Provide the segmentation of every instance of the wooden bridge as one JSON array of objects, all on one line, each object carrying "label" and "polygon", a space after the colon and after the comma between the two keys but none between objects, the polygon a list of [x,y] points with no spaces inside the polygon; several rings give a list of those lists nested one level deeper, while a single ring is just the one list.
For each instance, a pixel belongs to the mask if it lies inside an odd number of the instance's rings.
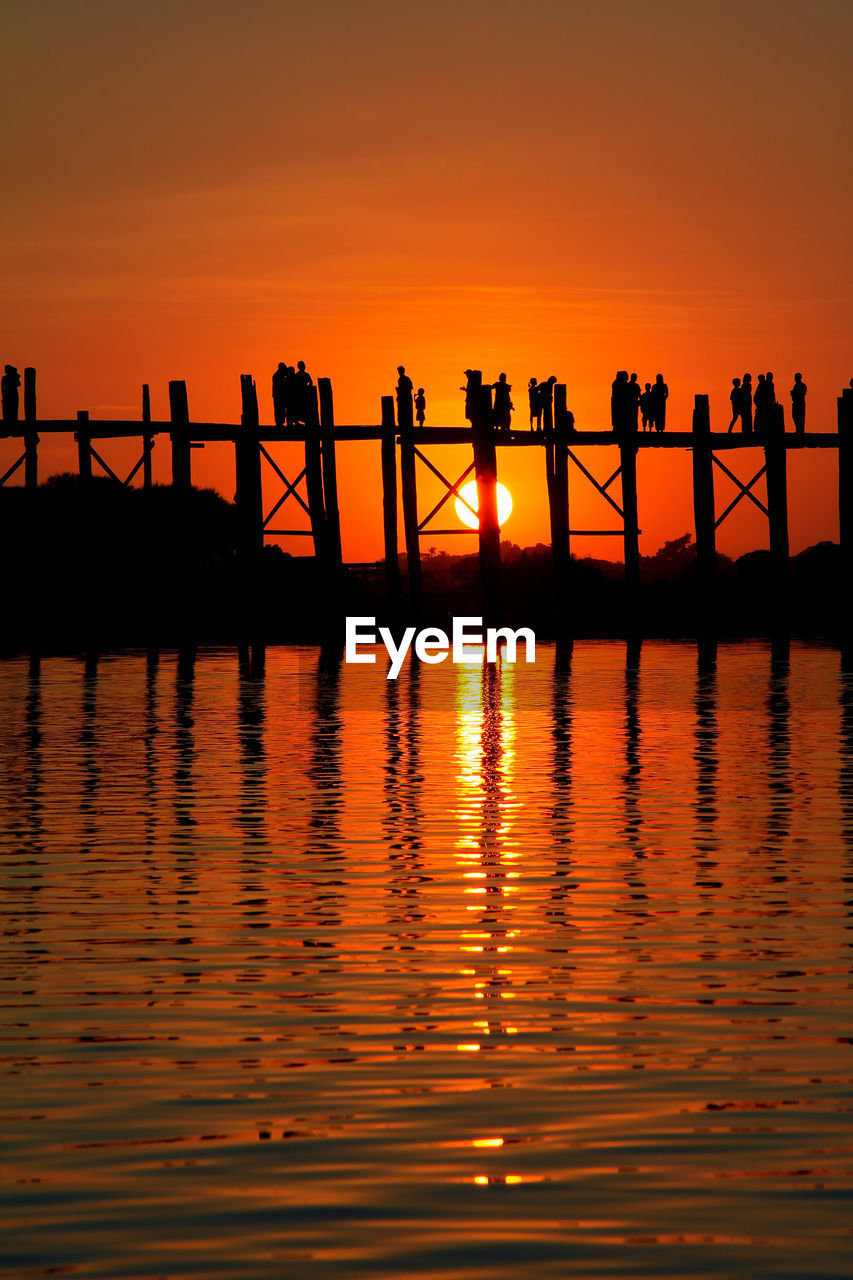
[{"label": "wooden bridge", "polygon": [[[129,486],[141,472],[141,485],[151,487],[154,438],[169,435],[173,486],[191,487],[191,450],[210,442],[231,442],[235,449],[236,501],[241,552],[248,557],[262,550],[266,536],[311,536],[315,556],[333,571],[342,565],[336,462],[338,443],[377,440],[381,451],[385,573],[390,600],[399,602],[404,594],[398,547],[398,450],[409,601],[417,610],[422,596],[420,538],[472,530],[438,528],[433,523],[452,497],[469,506],[459,489],[473,471],[478,488],[479,556],[485,613],[496,617],[500,608],[500,533],[497,514],[497,452],[503,448],[541,448],[544,452],[553,559],[558,592],[566,587],[572,535],[618,536],[623,540],[626,581],[631,590],[639,586],[640,564],[636,458],[639,450],[684,449],[692,451],[695,534],[699,572],[710,582],[715,569],[715,531],[743,499],[751,501],[768,520],[770,550],[782,584],[788,560],[787,470],[789,453],[813,448],[837,450],[840,539],[848,582],[853,564],[853,390],[847,388],[838,400],[838,431],[822,433],[787,433],[781,404],[775,405],[768,428],[751,434],[711,433],[708,396],[696,395],[690,431],[647,432],[573,429],[564,383],[554,386],[553,404],[545,404],[542,431],[497,430],[492,424],[491,390],[475,370],[469,384],[470,425],[462,427],[415,427],[411,392],[381,398],[381,422],[376,425],[336,425],[330,380],[322,378],[310,389],[302,426],[274,427],[260,425],[256,386],[251,375],[241,375],[242,411],[240,424],[191,422],[185,382],[169,383],[170,420],[151,421],[148,385],[143,386],[141,421],[92,420],[84,410],[73,419],[40,420],[37,416],[35,369],[24,370],[24,419],[3,421],[3,435],[23,444],[21,453],[0,478],[1,487],[23,466],[26,487],[37,487],[39,437],[72,432],[77,443],[80,480],[91,480],[95,466],[118,483]],[[591,530],[570,527],[569,474],[573,468],[608,502],[616,528]],[[449,480],[428,455],[429,447],[454,444],[470,446],[473,460],[456,480]],[[141,455],[126,477],[119,476],[105,457],[109,440],[139,438]],[[417,463],[442,482],[444,495],[425,516],[418,514]],[[764,462],[748,482],[740,479],[718,454],[760,448]],[[578,455],[590,448],[618,449],[619,465],[602,481]],[[303,443],[305,464],[292,480],[274,456],[276,443]],[[714,480],[717,469],[736,487],[735,498],[717,515]],[[276,517],[288,501],[307,515],[310,528],[283,528]],[[277,487],[276,500],[264,504],[264,475]],[[760,477],[766,477],[766,504],[752,491]],[[619,496],[610,491],[618,478]]]}]

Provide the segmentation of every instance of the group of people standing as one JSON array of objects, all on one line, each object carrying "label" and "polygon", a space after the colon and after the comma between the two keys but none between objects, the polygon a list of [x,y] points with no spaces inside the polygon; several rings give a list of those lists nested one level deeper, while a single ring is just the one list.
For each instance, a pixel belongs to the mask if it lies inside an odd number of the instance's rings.
[{"label": "group of people standing", "polygon": [[666,404],[669,394],[668,387],[660,373],[656,375],[654,384],[646,382],[642,390],[636,373],[620,370],[613,381],[611,391],[611,422],[614,432],[624,433],[638,430],[640,417],[642,421],[642,429],[664,432],[666,423]]},{"label": "group of people standing", "polygon": [[[734,376],[730,396],[732,408],[732,418],[728,428],[730,434],[739,421],[744,435],[765,430],[773,424],[777,402],[773,372],[760,373],[753,393],[751,374],[745,373],[742,379]],[[794,384],[790,391],[792,419],[796,433],[805,432],[805,400],[807,389],[800,372],[794,375]]]},{"label": "group of people standing", "polygon": [[538,383],[536,377],[531,377],[528,382],[528,392],[530,423],[530,430],[538,432],[542,431],[542,421],[546,408],[553,403],[553,388],[557,381],[556,375],[552,375],[547,379]]},{"label": "group of people standing", "polygon": [[307,371],[304,361],[298,361],[296,368],[280,361],[272,377],[272,392],[275,427],[286,427],[307,426],[313,415],[314,403],[311,391],[314,385],[312,377]]},{"label": "group of people standing", "polygon": [[[620,370],[613,381],[611,392],[611,423],[615,433],[628,433],[640,429],[664,432],[666,423],[666,407],[669,391],[661,373],[657,374],[654,383],[646,382],[641,390],[638,374]],[[277,427],[308,425],[313,413],[313,381],[302,360],[294,367],[280,362],[272,378],[275,423]],[[755,390],[749,373],[732,379],[730,433],[740,421],[744,434],[762,431],[772,422],[777,402],[772,372],[758,374]],[[533,376],[528,381],[530,429],[541,433],[543,418],[553,420],[546,409],[553,405],[556,376],[552,375],[541,383]],[[509,432],[514,406],[506,373],[502,372],[492,385],[493,397],[491,424],[497,431]],[[424,388],[419,386],[416,393],[403,365],[397,367],[397,403],[413,403],[415,420],[419,428],[425,425],[426,403]],[[807,387],[799,371],[790,390],[792,420],[796,432],[805,432],[805,401]],[[3,380],[3,417],[17,419],[17,389],[21,382],[16,369],[7,365]],[[469,383],[460,389],[466,392],[466,418],[471,419],[471,370],[465,370]]]},{"label": "group of people standing", "polygon": [[[406,373],[405,366],[397,366],[398,378],[396,389],[396,396],[398,412],[398,422],[402,421],[401,406],[403,406],[403,416],[409,411],[407,407],[414,394],[413,382]],[[419,387],[413,401],[415,420],[419,428],[425,425],[426,400],[423,386]]]}]

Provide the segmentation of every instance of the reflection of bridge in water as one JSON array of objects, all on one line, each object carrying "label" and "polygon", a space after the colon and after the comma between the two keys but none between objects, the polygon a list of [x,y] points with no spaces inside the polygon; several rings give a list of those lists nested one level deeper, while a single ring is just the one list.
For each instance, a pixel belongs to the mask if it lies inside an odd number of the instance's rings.
[{"label": "reflection of bridge in water", "polygon": [[[241,549],[249,557],[272,536],[311,537],[316,557],[335,568],[342,563],[336,452],[338,443],[377,441],[381,448],[385,575],[390,600],[399,600],[402,588],[398,540],[398,454],[408,593],[414,605],[422,598],[420,538],[455,534],[477,535],[485,609],[494,616],[500,605],[500,535],[496,498],[498,448],[538,448],[543,449],[553,557],[558,590],[565,591],[572,536],[614,536],[622,539],[627,583],[637,587],[640,575],[637,453],[647,450],[689,450],[691,454],[695,534],[699,571],[708,580],[714,573],[716,529],[745,498],[768,520],[770,549],[782,582],[788,554],[787,454],[805,449],[837,449],[840,538],[847,566],[853,559],[853,388],[838,398],[838,432],[786,432],[782,406],[776,404],[769,429],[746,434],[712,433],[708,396],[696,395],[690,431],[576,430],[566,406],[566,386],[558,383],[544,408],[542,431],[502,430],[493,425],[492,392],[476,370],[469,381],[469,425],[462,427],[415,427],[411,392],[381,398],[381,422],[376,425],[336,425],[330,379],[322,378],[309,391],[304,424],[284,427],[261,426],[255,382],[250,375],[241,375],[242,411],[240,424],[191,423],[185,382],[170,382],[170,421],[151,421],[148,386],[143,386],[142,421],[92,420],[84,410],[74,419],[37,419],[34,368],[25,370],[24,422],[3,422],[6,437],[22,442],[23,450],[0,477],[1,487],[23,466],[26,488],[37,487],[39,436],[74,433],[81,482],[91,481],[94,465],[118,484],[152,486],[152,453],[157,436],[169,436],[173,487],[191,488],[191,450],[215,442],[233,443]],[[592,486],[607,506],[613,528],[571,528],[569,474]],[[478,529],[436,527],[435,522],[453,497],[469,507],[459,490],[473,471],[476,480]],[[474,456],[457,480],[448,479],[427,452],[432,446],[467,445]],[[110,440],[139,438],[142,453],[126,477],[120,477],[103,455]],[[443,485],[443,495],[423,517],[418,511],[418,464]],[[599,480],[579,454],[591,448],[618,450],[618,465]],[[752,478],[743,481],[730,467],[732,451],[760,450],[763,460]],[[305,466],[290,480],[274,446],[303,444]],[[715,473],[735,488],[731,501],[717,514]],[[300,527],[282,527],[279,512],[300,510]],[[762,477],[766,486],[766,502],[753,491]]]}]

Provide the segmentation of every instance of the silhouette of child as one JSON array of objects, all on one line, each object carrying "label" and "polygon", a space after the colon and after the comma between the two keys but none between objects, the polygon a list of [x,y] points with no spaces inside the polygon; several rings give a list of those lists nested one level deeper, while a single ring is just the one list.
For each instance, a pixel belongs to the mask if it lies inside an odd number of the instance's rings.
[{"label": "silhouette of child", "polygon": [[644,385],[644,390],[640,397],[640,406],[642,418],[642,429],[645,431],[649,428],[651,420],[651,403],[650,398],[651,384],[647,381]]},{"label": "silhouette of child", "polygon": [[425,412],[426,402],[424,390],[421,386],[417,392],[415,399],[416,420],[419,427],[423,427],[425,422]]},{"label": "silhouette of child", "polygon": [[730,394],[730,399],[732,407],[732,418],[727,431],[731,433],[742,415],[742,405],[743,395],[740,378],[734,377],[732,380],[732,390]]},{"label": "silhouette of child", "polygon": [[538,394],[538,385],[535,377],[530,377],[528,384],[528,391],[530,415],[530,426],[531,430],[541,430],[542,408]]}]

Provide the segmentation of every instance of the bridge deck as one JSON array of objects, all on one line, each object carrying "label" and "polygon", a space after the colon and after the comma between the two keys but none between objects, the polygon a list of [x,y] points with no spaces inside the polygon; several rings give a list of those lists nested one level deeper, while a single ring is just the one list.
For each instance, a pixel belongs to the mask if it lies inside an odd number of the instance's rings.
[{"label": "bridge deck", "polygon": [[[93,419],[83,424],[90,439],[130,438],[171,433],[176,428],[168,421],[143,423],[139,421]],[[470,427],[435,426],[414,429],[410,437],[416,445],[445,444],[472,444],[473,435]],[[191,422],[187,425],[185,438],[198,443],[233,441],[244,434],[244,428],[236,424]],[[692,449],[693,433],[689,431],[640,432],[632,438],[639,449],[679,448]],[[17,423],[12,431],[0,432],[0,438],[22,438],[33,430],[40,434],[75,433],[81,424],[74,418]],[[784,439],[786,449],[838,448],[838,432],[795,433],[786,431]],[[709,437],[712,450],[764,447],[765,437],[760,434],[712,432]],[[578,430],[566,438],[569,448],[618,445],[621,439],[609,430]],[[261,425],[257,437],[263,442],[302,443],[318,434],[303,428],[279,428]],[[499,447],[544,447],[545,435],[525,430],[494,433],[494,444]],[[382,428],[378,425],[335,425],[334,436],[336,441],[361,441],[382,440]]]}]

